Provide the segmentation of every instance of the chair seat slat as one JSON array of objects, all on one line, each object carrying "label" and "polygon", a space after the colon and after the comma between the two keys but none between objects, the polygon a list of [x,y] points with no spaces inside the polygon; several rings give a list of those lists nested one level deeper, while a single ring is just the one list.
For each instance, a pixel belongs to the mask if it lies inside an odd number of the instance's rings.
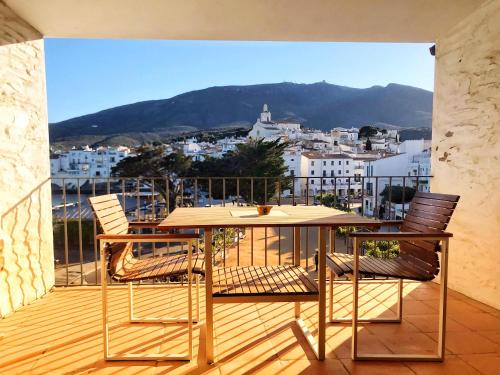
[{"label": "chair seat slat", "polygon": [[218,268],[214,269],[213,285],[214,297],[221,296],[232,296],[237,297],[246,296],[285,295],[289,296],[300,295],[318,295],[318,288],[315,282],[310,277],[305,270],[299,266],[286,266],[249,266],[227,267]]}]

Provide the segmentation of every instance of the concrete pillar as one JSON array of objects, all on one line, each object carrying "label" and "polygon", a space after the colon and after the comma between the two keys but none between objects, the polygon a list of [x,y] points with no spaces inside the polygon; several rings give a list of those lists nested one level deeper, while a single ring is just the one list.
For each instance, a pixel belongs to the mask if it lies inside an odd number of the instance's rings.
[{"label": "concrete pillar", "polygon": [[0,270],[0,318],[44,295],[54,284],[54,271],[52,229],[47,105],[45,82],[44,51],[44,42],[40,33],[20,18],[0,0],[0,200],[0,233],[2,245],[0,249],[3,266]]},{"label": "concrete pillar", "polygon": [[459,194],[461,198],[458,207],[449,227],[455,236],[450,245],[449,262],[449,287],[473,298],[500,309],[500,193],[500,1],[490,0],[483,4],[446,34],[438,39],[436,45],[436,68],[433,123],[432,174],[431,188],[433,192]]}]

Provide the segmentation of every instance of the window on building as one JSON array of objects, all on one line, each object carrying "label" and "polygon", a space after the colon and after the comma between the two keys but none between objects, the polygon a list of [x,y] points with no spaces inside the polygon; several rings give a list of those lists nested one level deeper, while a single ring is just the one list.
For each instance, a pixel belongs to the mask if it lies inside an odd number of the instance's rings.
[{"label": "window on building", "polygon": [[311,171],[311,175],[314,175],[314,172],[316,171],[312,170]]},{"label": "window on building", "polygon": [[96,177],[101,176],[101,172],[100,171],[96,171],[95,174]]},{"label": "window on building", "polygon": [[324,169],[323,173],[323,177],[326,177],[326,172]]},{"label": "window on building", "polygon": [[347,165],[349,165],[349,161],[347,159],[346,164]]},{"label": "window on building", "polygon": [[332,169],[330,175],[332,177],[334,177],[334,172]]},{"label": "window on building", "polygon": [[338,165],[341,165],[342,163],[343,162],[339,160],[338,163]]},{"label": "window on building", "polygon": [[323,184],[327,184],[326,180],[324,178],[323,180]]},{"label": "window on building", "polygon": [[290,170],[290,174],[291,176],[295,176],[294,170]]},{"label": "window on building", "polygon": [[342,173],[342,171],[340,170],[338,170],[338,175],[341,175]]},{"label": "window on building", "polygon": [[349,170],[346,170],[345,173],[348,174],[349,174]]},{"label": "window on building", "polygon": [[310,184],[313,185],[314,183],[314,179],[312,179],[311,181],[310,179]]},{"label": "window on building", "polygon": [[334,161],[331,161],[331,166],[335,165],[334,164]]},{"label": "window on building", "polygon": [[323,161],[323,166],[326,166],[326,161]]},{"label": "window on building", "polygon": [[294,159],[293,158],[289,160],[291,160],[293,163]]},{"label": "window on building", "polygon": [[370,195],[372,195],[373,189],[373,183],[371,182],[367,182],[369,183],[366,183],[367,194]]},{"label": "window on building", "polygon": [[315,162],[313,161],[311,161],[311,166],[314,166],[315,164]]}]

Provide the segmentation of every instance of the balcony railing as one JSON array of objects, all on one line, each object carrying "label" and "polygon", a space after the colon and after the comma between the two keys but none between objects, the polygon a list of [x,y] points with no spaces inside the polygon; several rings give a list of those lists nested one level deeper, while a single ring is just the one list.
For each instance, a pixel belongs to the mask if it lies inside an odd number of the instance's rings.
[{"label": "balcony railing", "polygon": [[[88,202],[88,197],[113,193],[117,194],[129,219],[137,221],[158,221],[167,216],[177,207],[223,206],[230,205],[250,205],[255,202],[279,205],[320,205],[327,194],[336,195],[336,207],[366,216],[381,216],[380,208],[383,202],[380,192],[387,186],[388,198],[384,205],[384,219],[396,219],[396,213],[404,213],[401,206],[392,202],[392,190],[394,186],[412,187],[417,190],[428,189],[428,182],[431,176],[338,176],[325,178],[329,183],[323,183],[323,178],[311,176],[305,177],[183,177],[173,178],[158,177],[80,178],[70,176],[63,178],[52,178],[53,221],[54,229],[54,255],[56,271],[56,285],[62,286],[77,285],[99,285],[99,263],[98,246],[95,236],[99,228]],[[215,264],[230,265],[269,263],[284,264],[292,262],[292,231],[288,228],[271,228],[255,229],[235,228],[221,230],[217,236],[218,248],[214,258]],[[303,227],[303,248],[302,261],[305,268],[314,273],[315,266],[316,231]],[[135,253],[139,258],[186,250],[172,246],[159,248],[142,244],[137,246]],[[333,239],[337,247],[349,252],[349,242],[346,237]]]}]

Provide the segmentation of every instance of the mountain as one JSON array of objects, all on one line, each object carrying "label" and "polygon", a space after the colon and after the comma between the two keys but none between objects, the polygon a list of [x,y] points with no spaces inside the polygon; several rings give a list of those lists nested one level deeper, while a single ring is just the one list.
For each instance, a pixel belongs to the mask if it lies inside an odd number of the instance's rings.
[{"label": "mountain", "polygon": [[262,109],[263,104],[267,103],[274,119],[286,118],[299,121],[306,127],[326,130],[336,126],[351,127],[358,127],[369,124],[380,126],[407,128],[431,127],[432,99],[432,92],[409,86],[392,84],[361,89],[335,85],[324,82],[309,84],[283,83],[240,86],[222,86],[187,92],[168,99],[145,101],[121,106],[51,124],[49,128],[51,142],[82,136],[110,136],[122,134],[129,136],[140,133],[172,134],[195,130],[221,127],[252,126]]}]

